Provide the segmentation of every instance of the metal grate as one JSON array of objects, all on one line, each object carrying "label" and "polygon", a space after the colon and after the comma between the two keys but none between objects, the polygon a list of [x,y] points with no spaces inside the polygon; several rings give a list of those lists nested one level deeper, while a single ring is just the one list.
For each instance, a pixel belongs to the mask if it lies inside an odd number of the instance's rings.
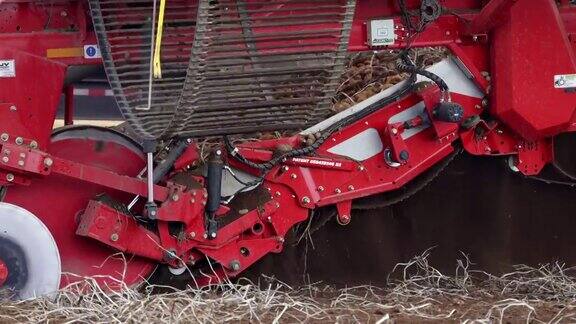
[{"label": "metal grate", "polygon": [[149,68],[152,1],[104,1],[90,0],[95,28],[98,35],[107,73],[122,112],[137,133],[144,137],[195,136],[219,135],[259,131],[302,128],[319,121],[329,114],[332,98],[342,73],[355,4],[355,0],[317,0],[313,1],[287,0],[253,1],[231,0],[167,1],[165,33],[162,43],[162,61],[163,79],[153,81],[153,107],[150,111],[136,110],[147,104]]}]

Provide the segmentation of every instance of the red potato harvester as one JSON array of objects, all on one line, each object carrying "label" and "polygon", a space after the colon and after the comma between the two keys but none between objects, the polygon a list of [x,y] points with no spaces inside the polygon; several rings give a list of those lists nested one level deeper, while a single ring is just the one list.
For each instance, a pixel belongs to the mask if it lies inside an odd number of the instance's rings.
[{"label": "red potato harvester", "polygon": [[[576,103],[576,4],[567,0],[268,0],[134,0],[42,1],[10,0],[0,3],[0,181],[3,190],[0,208],[0,286],[13,291],[19,299],[42,295],[91,275],[106,289],[119,289],[119,281],[133,287],[148,278],[159,263],[169,267],[173,275],[192,275],[196,284],[204,285],[237,276],[267,254],[282,252],[286,234],[297,224],[307,220],[315,209],[334,204],[340,224],[349,224],[354,200],[400,189],[421,175],[441,167],[460,149],[477,156],[508,156],[510,168],[527,175],[538,175],[545,165],[555,165],[554,137],[574,130]],[[52,131],[58,104],[69,67],[103,65],[119,107],[131,130],[128,135],[108,128],[69,126]],[[398,50],[397,68],[410,76],[407,80],[327,119],[349,51]],[[410,48],[444,46],[452,55],[425,70],[410,60]],[[304,129],[298,136],[251,142],[237,140],[239,134]],[[197,139],[212,136],[225,139],[203,160]]]}]

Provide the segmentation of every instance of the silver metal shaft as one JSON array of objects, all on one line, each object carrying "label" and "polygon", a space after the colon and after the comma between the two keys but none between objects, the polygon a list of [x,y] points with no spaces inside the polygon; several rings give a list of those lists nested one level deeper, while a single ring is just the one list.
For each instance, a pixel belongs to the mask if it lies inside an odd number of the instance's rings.
[{"label": "silver metal shaft", "polygon": [[147,153],[147,178],[148,202],[153,203],[154,201],[154,184],[153,157],[153,153],[151,153],[153,152]]}]

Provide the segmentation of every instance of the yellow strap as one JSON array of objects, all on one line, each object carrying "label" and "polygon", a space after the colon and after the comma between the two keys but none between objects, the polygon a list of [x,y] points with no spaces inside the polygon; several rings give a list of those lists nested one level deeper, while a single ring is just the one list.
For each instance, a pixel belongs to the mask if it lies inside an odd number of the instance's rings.
[{"label": "yellow strap", "polygon": [[161,0],[160,3],[157,32],[156,36],[154,56],[153,65],[153,72],[154,78],[158,79],[162,78],[161,61],[161,44],[163,32],[164,16],[165,10],[166,0]]}]

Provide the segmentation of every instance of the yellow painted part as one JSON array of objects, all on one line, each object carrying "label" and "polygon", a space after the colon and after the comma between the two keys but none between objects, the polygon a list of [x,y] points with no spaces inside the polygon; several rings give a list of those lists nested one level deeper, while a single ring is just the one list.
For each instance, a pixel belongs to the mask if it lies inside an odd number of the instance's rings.
[{"label": "yellow painted part", "polygon": [[166,0],[161,0],[160,3],[158,22],[157,32],[156,36],[154,56],[153,65],[153,72],[154,78],[158,79],[162,78],[161,63],[161,45],[163,33],[164,16],[165,10]]},{"label": "yellow painted part", "polygon": [[74,47],[72,48],[61,48],[47,49],[46,57],[49,58],[60,58],[79,57],[83,57],[84,55],[84,51],[83,47]]}]

